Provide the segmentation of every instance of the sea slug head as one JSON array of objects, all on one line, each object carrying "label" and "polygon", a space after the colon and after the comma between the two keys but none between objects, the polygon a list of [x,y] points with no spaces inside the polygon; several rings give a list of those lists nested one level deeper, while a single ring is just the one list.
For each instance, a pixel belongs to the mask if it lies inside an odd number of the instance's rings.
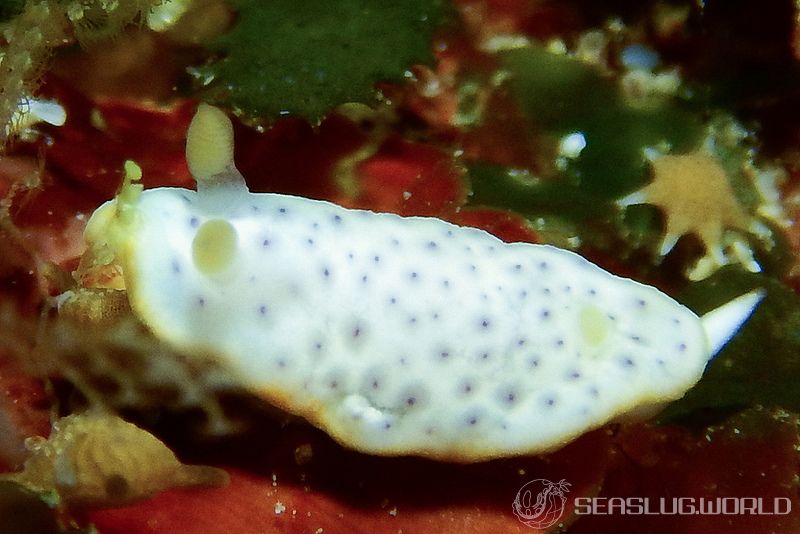
[{"label": "sea slug head", "polygon": [[[187,131],[186,157],[188,166],[197,184],[198,194],[198,210],[208,217],[198,229],[192,242],[193,259],[199,271],[212,276],[226,270],[236,256],[238,241],[236,231],[226,218],[231,212],[231,207],[241,204],[241,195],[248,192],[244,179],[235,166],[233,160],[233,123],[221,109],[200,103]],[[88,222],[84,236],[88,248],[75,275],[82,285],[122,289],[126,287],[123,275],[128,247],[143,214],[139,204],[144,187],[139,183],[143,172],[134,161],[126,161],[124,167],[124,178],[122,186],[115,198],[98,208]]]}]

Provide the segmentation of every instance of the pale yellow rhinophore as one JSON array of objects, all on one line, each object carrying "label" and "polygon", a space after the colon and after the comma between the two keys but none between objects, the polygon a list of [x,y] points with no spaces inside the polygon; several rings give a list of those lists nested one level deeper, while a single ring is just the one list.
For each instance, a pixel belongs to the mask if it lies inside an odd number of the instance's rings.
[{"label": "pale yellow rhinophore", "polygon": [[198,112],[190,124],[187,136],[186,152],[189,169],[193,176],[198,180],[206,180],[223,173],[229,164],[233,163],[233,130],[231,122],[225,114],[217,108],[201,103],[198,108]]}]

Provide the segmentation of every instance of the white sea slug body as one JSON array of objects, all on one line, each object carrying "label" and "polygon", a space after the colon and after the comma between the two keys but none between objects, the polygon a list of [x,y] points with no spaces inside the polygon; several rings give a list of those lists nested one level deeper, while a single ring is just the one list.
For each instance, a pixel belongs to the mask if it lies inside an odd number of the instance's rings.
[{"label": "white sea slug body", "polygon": [[[350,448],[381,455],[417,455],[453,461],[472,461],[555,449],[584,432],[634,410],[679,398],[699,379],[711,354],[738,328],[758,300],[757,294],[740,298],[705,321],[654,288],[611,275],[574,253],[543,245],[507,244],[480,230],[455,226],[441,220],[345,209],[330,203],[283,195],[249,193],[232,163],[229,121],[219,110],[202,105],[189,132],[189,165],[198,180],[198,192],[175,188],[146,189],[137,198],[112,201],[96,212],[86,229],[90,247],[111,246],[122,269],[133,310],[159,337],[188,354],[212,355],[237,374],[245,387],[287,411],[304,417]],[[222,131],[220,145],[213,137]]]}]

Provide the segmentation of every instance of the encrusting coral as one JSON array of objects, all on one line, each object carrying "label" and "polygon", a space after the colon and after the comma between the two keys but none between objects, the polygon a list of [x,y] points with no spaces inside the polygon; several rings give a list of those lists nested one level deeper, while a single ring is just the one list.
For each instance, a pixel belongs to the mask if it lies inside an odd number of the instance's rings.
[{"label": "encrusting coral", "polygon": [[115,506],[146,499],[170,487],[217,486],[227,484],[228,474],[219,468],[182,464],[165,444],[148,432],[116,416],[99,413],[85,413],[67,416],[55,422],[50,438],[31,438],[27,441],[30,456],[21,472],[3,475],[2,479],[14,481],[36,492],[51,495],[57,504],[74,507],[92,507]]}]

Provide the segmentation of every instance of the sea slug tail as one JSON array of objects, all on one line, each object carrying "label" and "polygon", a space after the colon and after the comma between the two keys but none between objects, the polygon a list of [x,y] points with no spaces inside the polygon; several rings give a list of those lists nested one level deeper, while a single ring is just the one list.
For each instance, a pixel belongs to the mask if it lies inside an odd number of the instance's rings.
[{"label": "sea slug tail", "polygon": [[763,290],[758,289],[748,292],[713,310],[702,316],[701,321],[709,342],[712,356],[716,355],[731,339],[748,319],[766,294]]}]

